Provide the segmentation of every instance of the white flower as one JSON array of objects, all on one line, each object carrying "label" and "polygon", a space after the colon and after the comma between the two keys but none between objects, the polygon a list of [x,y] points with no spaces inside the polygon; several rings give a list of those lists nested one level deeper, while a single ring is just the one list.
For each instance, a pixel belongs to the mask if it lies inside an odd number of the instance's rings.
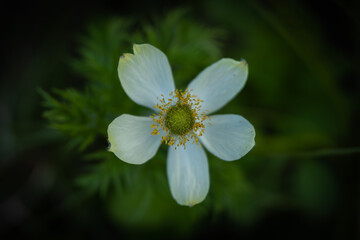
[{"label": "white flower", "polygon": [[203,70],[190,84],[187,90],[183,91],[176,90],[170,66],[165,54],[158,49],[148,44],[135,45],[133,46],[134,54],[124,54],[119,61],[118,72],[121,84],[127,94],[134,102],[154,110],[155,114],[149,117],[140,117],[124,114],[116,118],[108,127],[108,134],[110,145],[110,151],[123,161],[133,164],[143,164],[154,156],[162,142],[169,145],[167,160],[167,173],[172,195],[179,204],[191,206],[204,200],[209,190],[209,173],[207,156],[201,144],[210,152],[221,159],[228,161],[239,159],[252,149],[254,145],[255,129],[246,119],[238,115],[231,114],[207,116],[207,114],[218,110],[233,98],[243,87],[246,81],[248,73],[248,67],[245,61],[236,61],[232,59],[222,59]]}]

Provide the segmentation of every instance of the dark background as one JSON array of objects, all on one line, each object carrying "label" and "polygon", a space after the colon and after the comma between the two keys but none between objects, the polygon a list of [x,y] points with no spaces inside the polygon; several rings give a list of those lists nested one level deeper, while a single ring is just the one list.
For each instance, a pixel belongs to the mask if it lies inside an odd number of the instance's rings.
[{"label": "dark background", "polygon": [[[0,176],[0,239],[39,239],[43,238],[62,239],[84,238],[91,239],[104,239],[135,238],[142,235],[134,229],[121,228],[111,220],[105,212],[102,199],[94,198],[75,208],[69,208],[67,197],[79,191],[71,182],[82,167],[81,162],[72,160],[80,158],[81,154],[76,152],[59,152],[58,145],[62,136],[48,130],[46,121],[42,116],[41,97],[36,90],[40,87],[44,89],[71,87],[81,87],[83,83],[79,81],[75,82],[67,63],[68,57],[77,57],[78,37],[85,33],[88,22],[106,17],[115,16],[138,18],[147,21],[154,15],[162,15],[178,7],[186,7],[195,18],[205,25],[226,28],[228,36],[224,42],[224,55],[232,53],[231,44],[239,42],[236,32],[237,21],[243,21],[240,16],[236,16],[237,10],[248,6],[248,11],[265,23],[267,31],[286,39],[282,32],[259,12],[268,10],[281,22],[293,29],[304,44],[302,49],[290,46],[298,55],[301,61],[302,52],[307,51],[306,44],[310,42],[308,51],[312,52],[313,34],[302,31],[315,25],[320,29],[321,40],[316,43],[323,47],[322,58],[313,58],[313,64],[320,59],[326,59],[334,63],[332,68],[339,68],[338,78],[334,86],[341,93],[346,105],[340,100],[334,103],[340,111],[334,111],[334,116],[341,114],[341,108],[348,113],[345,127],[330,125],[331,131],[342,130],[335,134],[334,152],[327,153],[319,152],[314,158],[334,176],[336,188],[336,196],[331,208],[326,214],[312,215],[292,207],[278,207],[269,209],[251,224],[239,224],[223,213],[214,218],[211,213],[196,226],[192,234],[186,236],[192,239],[204,239],[214,236],[233,239],[255,239],[267,237],[290,239],[357,239],[359,235],[359,128],[359,98],[360,54],[359,48],[360,18],[358,1],[286,1],[257,1],[255,5],[248,1],[151,1],[145,2],[133,1],[92,1],[86,2],[62,1],[58,2],[40,1],[2,1],[0,9],[1,42],[0,134],[1,145]],[[170,229],[155,233],[148,229],[146,236],[171,236]],[[287,189],[286,174],[291,174],[293,170],[290,163],[284,177],[283,187]],[[303,28],[297,31],[298,25],[290,26],[298,16]],[[271,136],[273,130],[270,122],[265,132]],[[278,102],[287,102],[287,97]],[[303,11],[296,11],[299,5]],[[315,146],[312,150],[322,149]],[[266,61],[272,61],[265,55]]]}]

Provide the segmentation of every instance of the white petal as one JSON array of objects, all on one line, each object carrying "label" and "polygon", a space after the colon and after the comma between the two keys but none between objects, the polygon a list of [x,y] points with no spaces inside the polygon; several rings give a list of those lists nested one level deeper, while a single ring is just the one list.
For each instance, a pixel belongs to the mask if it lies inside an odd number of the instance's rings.
[{"label": "white petal", "polygon": [[147,161],[153,157],[156,153],[161,143],[161,135],[156,135],[152,136],[152,131],[151,126],[153,122],[151,118],[147,117],[139,117],[126,114],[123,114],[112,121],[108,128],[108,139],[110,143],[110,147],[109,151],[113,152],[117,157],[124,161],[128,163],[135,164],[141,164]]},{"label": "white petal", "polygon": [[190,90],[193,89],[192,93],[204,101],[202,104],[202,111],[208,110],[210,114],[211,113],[221,108],[235,96],[243,87],[247,79],[248,73],[248,68],[247,64],[245,60],[240,61],[236,61],[232,59],[222,59],[208,67],[204,70],[192,81],[188,87]]},{"label": "white petal", "polygon": [[185,151],[182,145],[175,150],[174,146],[169,147],[167,159],[167,171],[171,192],[175,200],[181,205],[192,206],[204,200],[209,190],[209,174],[207,158],[204,150],[195,144],[187,143]]},{"label": "white petal", "polygon": [[125,54],[120,57],[118,68],[118,74],[123,88],[129,97],[135,102],[141,105],[151,108],[157,103],[157,97],[161,97],[162,93],[166,98],[175,88],[174,81],[169,63],[165,54],[158,49],[148,44],[144,44],[138,45],[134,44],[133,48],[134,50],[134,54]]},{"label": "white petal", "polygon": [[[249,152],[255,144],[255,130],[253,126],[246,119],[239,115],[228,114],[224,115],[218,115],[210,116],[210,119],[205,122],[205,130],[203,136],[199,137],[201,141],[207,149],[209,151],[216,156],[224,160],[230,161],[235,160],[240,158]],[[208,125],[208,121],[211,123],[211,126]]]}]

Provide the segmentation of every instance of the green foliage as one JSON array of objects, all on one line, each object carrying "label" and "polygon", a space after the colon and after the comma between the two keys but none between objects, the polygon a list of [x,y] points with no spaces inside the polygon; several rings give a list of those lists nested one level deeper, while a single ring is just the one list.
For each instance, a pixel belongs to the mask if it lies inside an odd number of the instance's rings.
[{"label": "green foliage", "polygon": [[124,187],[124,180],[126,180],[127,165],[122,164],[118,159],[111,154],[104,150],[100,150],[87,155],[86,155],[85,159],[93,163],[89,166],[88,172],[77,179],[76,183],[84,189],[89,195],[93,195],[99,192],[101,196],[105,198],[110,190],[119,191]]},{"label": "green foliage", "polygon": [[101,116],[105,113],[98,101],[92,97],[90,92],[86,91],[82,93],[74,89],[67,89],[65,90],[55,90],[56,96],[61,99],[58,99],[41,90],[40,92],[45,100],[45,106],[51,109],[44,113],[44,116],[50,120],[50,126],[53,128],[70,135],[73,136],[68,143],[70,147],[74,147],[78,146],[79,150],[83,150],[87,147],[94,141],[96,136],[100,135],[104,135],[104,131],[106,128],[106,123]]},{"label": "green foliage", "polygon": [[[85,162],[82,175],[75,180],[86,196],[101,196],[111,217],[120,224],[132,227],[140,225],[144,227],[163,227],[164,224],[189,229],[199,219],[212,214],[226,214],[244,223],[252,223],[268,208],[294,206],[309,212],[319,209],[318,214],[329,213],[337,191],[333,191],[334,177],[320,164],[312,162],[319,152],[305,153],[315,149],[335,146],[349,125],[347,107],[339,90],[333,88],[337,74],[326,61],[321,61],[321,52],[314,43],[310,52],[301,50],[310,47],[286,33],[291,30],[280,24],[270,12],[265,11],[255,3],[238,3],[237,8],[215,1],[209,1],[208,11],[212,18],[226,26],[234,32],[225,49],[221,48],[220,40],[224,37],[224,31],[200,25],[184,11],[175,11],[162,18],[154,18],[151,24],[132,19],[112,19],[95,23],[90,26],[87,34],[80,39],[79,57],[68,62],[77,75],[71,89],[55,89],[51,93],[40,90],[46,109],[44,114],[50,126],[65,135],[69,146],[82,152]],[[106,150],[107,127],[114,118],[124,113],[142,116],[152,114],[149,110],[134,104],[122,89],[117,74],[118,59],[123,53],[131,52],[132,43],[149,43],[161,49],[169,58],[177,87],[182,88],[205,67],[222,57],[222,50],[235,59],[246,58],[250,67],[250,76],[245,91],[219,112],[242,114],[256,127],[256,145],[249,155],[236,162],[224,162],[208,154],[210,169],[211,185],[209,195],[203,203],[190,208],[181,207],[171,198],[166,173],[166,147],[162,146],[154,158],[143,165],[135,166],[122,162]],[[348,154],[341,150],[334,152],[330,150],[329,156]],[[241,15],[243,21],[234,21],[230,16]],[[276,29],[277,35],[269,28],[269,24]],[[316,26],[312,26],[313,34],[317,32]],[[325,74],[324,69],[330,69]]]}]

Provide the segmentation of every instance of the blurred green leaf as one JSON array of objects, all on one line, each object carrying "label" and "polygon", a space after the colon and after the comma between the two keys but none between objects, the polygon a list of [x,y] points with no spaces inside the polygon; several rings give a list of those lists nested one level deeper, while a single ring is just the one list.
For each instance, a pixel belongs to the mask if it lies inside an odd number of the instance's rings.
[{"label": "blurred green leaf", "polygon": [[293,193],[296,200],[295,201],[299,206],[304,208],[309,214],[317,216],[321,216],[330,212],[332,209],[336,201],[336,193],[338,187],[334,178],[330,172],[322,165],[315,161],[306,161],[300,163],[298,168],[295,174],[294,174],[292,182],[293,186]]}]

